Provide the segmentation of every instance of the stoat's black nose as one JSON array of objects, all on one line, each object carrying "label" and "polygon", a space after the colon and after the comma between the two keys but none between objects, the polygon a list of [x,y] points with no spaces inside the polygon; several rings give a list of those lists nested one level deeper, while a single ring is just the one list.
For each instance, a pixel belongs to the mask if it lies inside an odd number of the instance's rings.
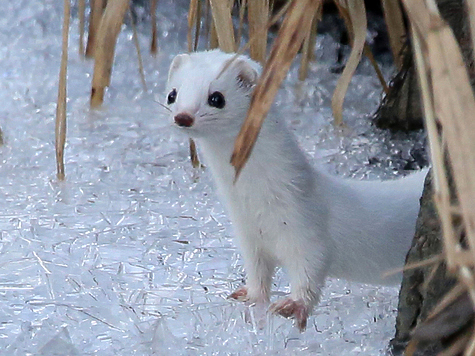
[{"label": "stoat's black nose", "polygon": [[193,117],[186,113],[179,113],[181,114],[177,114],[174,118],[175,122],[178,126],[185,127],[190,127],[193,125],[194,121]]}]

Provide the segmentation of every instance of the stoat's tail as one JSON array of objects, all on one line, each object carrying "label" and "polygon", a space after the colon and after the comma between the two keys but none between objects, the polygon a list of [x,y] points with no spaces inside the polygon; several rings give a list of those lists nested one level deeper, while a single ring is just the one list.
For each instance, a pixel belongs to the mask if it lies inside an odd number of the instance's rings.
[{"label": "stoat's tail", "polygon": [[330,234],[333,239],[335,247],[334,259],[330,273],[335,276],[367,283],[388,284],[399,283],[401,274],[382,279],[383,273],[402,267],[414,235],[416,220],[418,215],[424,180],[428,169],[420,171],[398,179],[383,181],[360,181],[326,176],[329,205],[331,209],[329,223]]}]

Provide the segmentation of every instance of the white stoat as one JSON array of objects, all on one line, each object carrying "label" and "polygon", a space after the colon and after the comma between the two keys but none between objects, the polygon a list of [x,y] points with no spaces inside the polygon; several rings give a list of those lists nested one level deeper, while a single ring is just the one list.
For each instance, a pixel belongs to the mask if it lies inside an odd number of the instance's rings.
[{"label": "white stoat", "polygon": [[254,302],[268,302],[273,274],[276,266],[283,266],[291,280],[291,293],[289,297],[273,304],[270,309],[284,316],[295,318],[300,329],[304,329],[309,312],[319,300],[324,280],[328,275],[369,283],[394,283],[400,281],[400,275],[382,279],[383,272],[402,266],[413,236],[423,183],[424,173],[420,172],[405,178],[382,182],[342,179],[312,168],[291,134],[282,123],[271,117],[266,118],[252,153],[238,180],[234,184],[234,169],[230,163],[234,142],[249,108],[250,99],[261,70],[259,65],[245,56],[237,56],[214,50],[205,52],[178,55],[173,61],[169,71],[166,100],[175,124],[197,141],[204,160],[211,170],[220,195],[226,203],[243,255],[247,277],[246,285],[231,294],[232,298]]}]

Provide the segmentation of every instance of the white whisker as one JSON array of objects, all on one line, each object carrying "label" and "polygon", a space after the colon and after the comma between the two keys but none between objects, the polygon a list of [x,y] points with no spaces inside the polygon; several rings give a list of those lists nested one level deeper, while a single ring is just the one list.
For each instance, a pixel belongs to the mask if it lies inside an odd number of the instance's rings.
[{"label": "white whisker", "polygon": [[170,112],[171,112],[171,109],[160,102],[156,100],[152,99],[153,101],[157,103],[163,108]]}]

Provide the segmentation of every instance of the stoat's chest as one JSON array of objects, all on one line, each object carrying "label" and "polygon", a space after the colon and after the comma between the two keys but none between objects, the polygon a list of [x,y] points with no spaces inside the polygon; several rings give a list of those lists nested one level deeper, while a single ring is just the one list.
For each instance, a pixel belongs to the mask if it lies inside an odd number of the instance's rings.
[{"label": "stoat's chest", "polygon": [[207,141],[199,142],[204,158],[214,177],[218,190],[219,195],[224,199],[232,216],[266,230],[272,226],[286,224],[294,204],[296,199],[291,182],[292,178],[285,175],[292,171],[281,165],[286,161],[281,159],[275,160],[267,154],[264,158],[260,149],[255,150],[243,169],[237,181],[235,181],[235,169],[230,163],[232,147],[226,147],[222,145],[215,146]]}]

